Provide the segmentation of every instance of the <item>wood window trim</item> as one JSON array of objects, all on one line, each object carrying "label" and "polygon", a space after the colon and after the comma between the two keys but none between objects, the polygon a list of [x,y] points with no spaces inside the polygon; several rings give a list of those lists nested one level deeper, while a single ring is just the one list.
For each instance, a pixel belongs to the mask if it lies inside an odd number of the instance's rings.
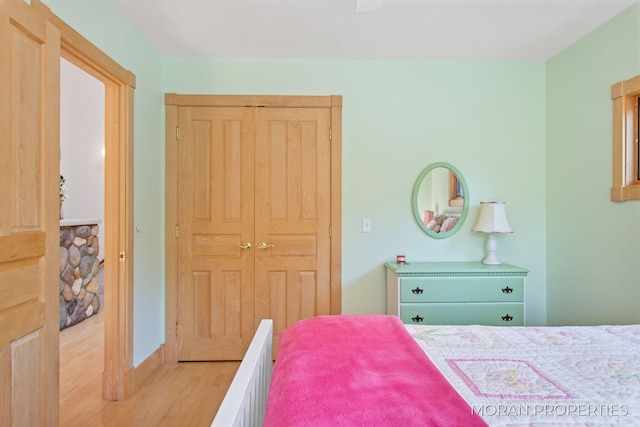
[{"label": "wood window trim", "polygon": [[612,131],[613,143],[613,160],[611,197],[612,201],[640,200],[640,193],[638,137],[638,104],[640,97],[640,76],[614,84],[611,88],[611,97],[613,105],[613,127]]}]

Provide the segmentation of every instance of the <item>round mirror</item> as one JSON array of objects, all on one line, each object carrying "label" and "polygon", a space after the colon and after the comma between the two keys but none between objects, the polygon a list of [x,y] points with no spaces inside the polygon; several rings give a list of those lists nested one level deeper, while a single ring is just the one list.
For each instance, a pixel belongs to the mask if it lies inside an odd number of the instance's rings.
[{"label": "round mirror", "polygon": [[469,195],[467,185],[461,173],[449,163],[439,162],[427,166],[419,175],[414,186],[412,196],[412,208],[415,219],[422,230],[433,238],[446,238],[454,234],[462,225],[467,215],[469,200]]}]

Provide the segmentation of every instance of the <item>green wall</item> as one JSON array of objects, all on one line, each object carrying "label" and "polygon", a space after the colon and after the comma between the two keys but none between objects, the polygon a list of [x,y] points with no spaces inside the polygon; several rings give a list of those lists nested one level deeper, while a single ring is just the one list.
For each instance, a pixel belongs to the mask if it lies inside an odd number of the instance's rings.
[{"label": "green wall", "polygon": [[[188,94],[226,94],[343,95],[343,263],[343,313],[384,313],[386,305],[384,262],[395,260],[395,254],[404,253],[409,261],[461,261],[480,260],[484,253],[485,238],[470,231],[477,214],[480,201],[506,200],[510,222],[516,233],[497,237],[502,261],[531,269],[527,290],[527,319],[530,324],[542,324],[546,321],[545,182],[544,63],[532,63],[310,61],[245,61],[163,58],[163,91]],[[465,177],[469,187],[471,207],[467,221],[454,237],[440,240],[425,235],[413,219],[410,201],[414,181],[425,167],[432,162],[448,162],[457,167]],[[362,217],[371,218],[373,232],[361,233]]]},{"label": "green wall", "polygon": [[610,94],[611,85],[640,74],[640,8],[637,4],[548,62],[546,66],[547,155],[546,160],[547,182],[547,306],[549,324],[588,324],[640,322],[640,201],[610,202],[610,190],[612,183],[612,104]]}]

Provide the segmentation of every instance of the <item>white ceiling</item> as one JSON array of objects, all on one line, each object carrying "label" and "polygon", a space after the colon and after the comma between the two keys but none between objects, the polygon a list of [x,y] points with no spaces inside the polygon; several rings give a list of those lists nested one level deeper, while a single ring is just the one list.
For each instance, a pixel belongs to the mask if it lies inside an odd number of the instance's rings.
[{"label": "white ceiling", "polygon": [[385,0],[380,8],[364,12],[356,12],[356,0],[108,0],[163,57],[245,59],[362,60],[546,61],[639,0]]}]

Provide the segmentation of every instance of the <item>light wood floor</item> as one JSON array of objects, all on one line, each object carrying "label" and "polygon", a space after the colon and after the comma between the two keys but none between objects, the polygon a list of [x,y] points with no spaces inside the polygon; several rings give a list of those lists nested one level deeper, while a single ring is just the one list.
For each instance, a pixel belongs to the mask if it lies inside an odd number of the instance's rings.
[{"label": "light wood floor", "polygon": [[209,426],[239,365],[239,362],[184,362],[160,367],[139,387],[130,399],[123,401],[102,401],[102,377],[104,358],[103,314],[99,313],[72,327],[61,331],[60,344],[60,361],[73,360],[71,364],[60,363],[60,427],[111,426],[125,427],[132,426]]}]

